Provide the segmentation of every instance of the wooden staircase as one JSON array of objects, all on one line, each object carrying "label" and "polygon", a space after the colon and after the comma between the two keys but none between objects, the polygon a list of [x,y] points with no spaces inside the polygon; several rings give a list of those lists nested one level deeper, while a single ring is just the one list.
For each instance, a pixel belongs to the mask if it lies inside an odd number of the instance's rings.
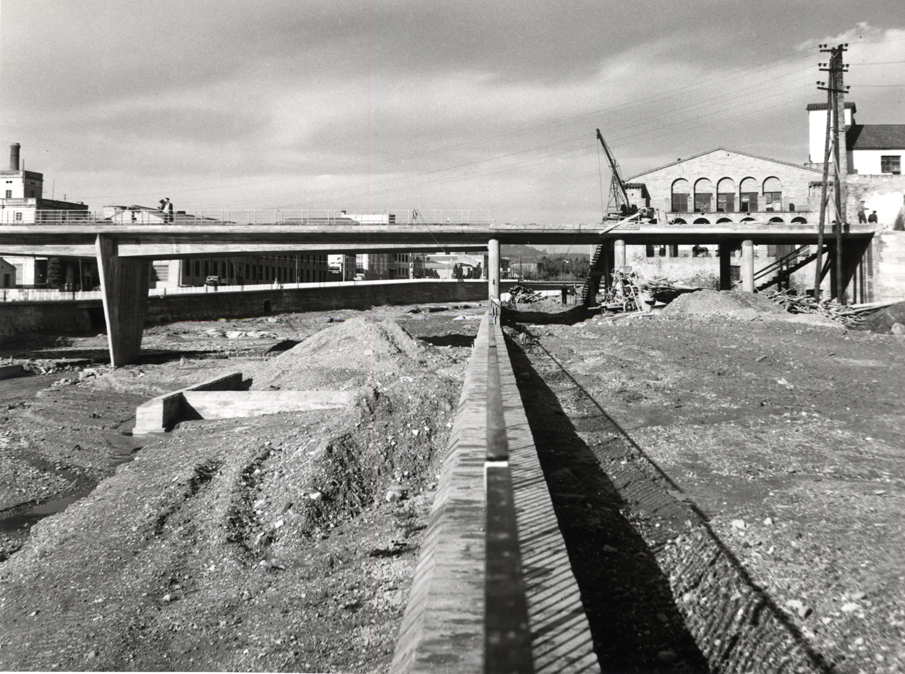
[{"label": "wooden staircase", "polygon": [[606,274],[606,257],[603,245],[598,245],[595,250],[590,263],[589,273],[584,282],[581,292],[581,301],[584,306],[589,306],[596,301],[596,296],[599,290],[601,278]]},{"label": "wooden staircase", "polygon": [[[776,275],[756,286],[754,291],[759,292],[788,280],[790,275],[813,261],[818,257],[816,252],[811,253],[803,258],[797,259],[800,254],[810,246],[805,245],[793,250],[792,252],[755,273],[755,282],[776,272]],[[829,247],[824,245],[824,253],[826,257],[826,262],[821,273],[821,280],[829,270],[831,262],[828,253]],[[782,268],[794,260],[798,260],[786,269]]]}]

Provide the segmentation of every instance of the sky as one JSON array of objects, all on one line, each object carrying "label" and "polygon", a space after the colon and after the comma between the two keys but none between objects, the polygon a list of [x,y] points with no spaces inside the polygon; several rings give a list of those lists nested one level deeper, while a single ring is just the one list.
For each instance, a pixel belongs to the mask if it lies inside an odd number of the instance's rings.
[{"label": "sky", "polygon": [[827,59],[817,45],[848,43],[846,83],[860,123],[905,123],[905,15],[900,0],[847,1],[835,0],[640,0],[622,1],[459,0],[455,2],[326,0],[0,0],[0,147],[20,142],[26,169],[44,173],[46,197],[86,202],[92,211],[111,204],[154,206],[165,195],[186,212],[226,210],[478,211],[501,223],[599,223],[610,175],[595,135],[599,127],[627,177],[719,147],[800,164],[808,161],[806,104],[826,101],[817,64]]}]

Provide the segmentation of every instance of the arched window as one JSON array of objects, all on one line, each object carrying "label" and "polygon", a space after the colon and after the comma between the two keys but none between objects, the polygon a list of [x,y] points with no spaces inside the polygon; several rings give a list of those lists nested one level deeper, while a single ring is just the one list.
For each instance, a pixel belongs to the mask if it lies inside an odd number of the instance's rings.
[{"label": "arched window", "polygon": [[717,212],[735,212],[736,199],[735,201],[736,186],[735,181],[731,178],[723,178],[718,182],[717,189]]},{"label": "arched window", "polygon": [[717,219],[717,224],[731,223],[733,221],[729,218],[725,217]]},{"label": "arched window", "polygon": [[782,211],[782,188],[781,181],[776,177],[769,177],[764,182],[763,187],[763,191],[765,203],[765,209],[768,211]]},{"label": "arched window", "polygon": [[695,189],[694,202],[695,212],[707,213],[713,211],[713,184],[708,178],[701,178],[695,182]]},{"label": "arched window", "polygon": [[699,225],[701,224],[705,225],[709,225],[710,221],[706,218],[698,218],[694,220],[693,224]]},{"label": "arched window", "polygon": [[792,223],[797,224],[806,224],[807,222],[806,218],[802,217],[799,216],[792,219]]},{"label": "arched window", "polygon": [[740,198],[740,212],[754,212],[758,210],[758,206],[759,186],[757,181],[753,178],[748,177],[742,180],[739,188]]},{"label": "arched window", "polygon": [[783,218],[779,217],[773,217],[769,219],[770,224],[771,223],[784,223],[784,222]]},{"label": "arched window", "polygon": [[691,192],[689,182],[684,179],[679,179],[673,182],[671,193],[671,212],[676,213],[685,213],[689,212],[689,197]]}]

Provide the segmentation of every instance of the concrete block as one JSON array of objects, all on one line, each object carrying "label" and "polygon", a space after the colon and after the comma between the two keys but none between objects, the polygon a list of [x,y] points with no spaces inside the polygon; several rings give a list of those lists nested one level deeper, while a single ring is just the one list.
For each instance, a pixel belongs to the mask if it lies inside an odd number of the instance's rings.
[{"label": "concrete block", "polygon": [[22,375],[24,371],[23,367],[20,363],[19,365],[8,365],[0,366],[0,380],[10,378],[16,377]]},{"label": "concrete block", "polygon": [[209,391],[191,390],[182,392],[186,414],[189,418],[214,419],[249,417],[285,412],[300,412],[327,409],[340,409],[353,403],[356,391]]},{"label": "concrete block", "polygon": [[202,382],[194,386],[164,394],[153,399],[136,408],[136,422],[132,435],[141,435],[158,432],[164,432],[173,426],[179,419],[182,413],[184,404],[184,391],[212,391],[235,390],[239,389],[242,383],[242,374],[237,372],[229,374]]}]

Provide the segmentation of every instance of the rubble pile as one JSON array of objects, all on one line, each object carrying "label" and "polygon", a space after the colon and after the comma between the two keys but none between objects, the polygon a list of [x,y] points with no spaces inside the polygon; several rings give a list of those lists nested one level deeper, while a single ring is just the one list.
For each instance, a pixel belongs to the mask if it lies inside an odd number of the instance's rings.
[{"label": "rubble pile", "polygon": [[872,306],[860,307],[846,306],[839,303],[834,299],[826,299],[818,302],[811,295],[794,295],[784,291],[780,291],[765,295],[791,313],[796,314],[816,314],[823,317],[843,324],[849,327],[854,327],[863,323],[867,315],[876,311],[879,307]]},{"label": "rubble pile", "polygon": [[509,290],[510,298],[507,304],[513,307],[518,304],[523,304],[540,302],[545,298],[539,293],[519,285],[515,285]]}]

